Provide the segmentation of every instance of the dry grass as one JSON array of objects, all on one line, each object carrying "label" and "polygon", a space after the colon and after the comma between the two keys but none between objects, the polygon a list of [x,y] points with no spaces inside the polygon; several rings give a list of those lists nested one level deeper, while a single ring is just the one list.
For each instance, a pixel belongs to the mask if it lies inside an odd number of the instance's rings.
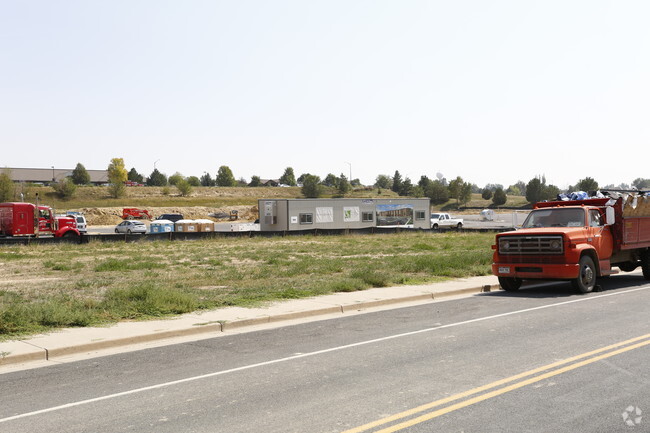
[{"label": "dry grass", "polygon": [[0,281],[0,335],[19,335],[59,326],[81,326],[118,320],[154,317],[232,305],[249,306],[280,299],[295,298],[393,285],[425,283],[445,278],[489,274],[493,236],[488,234],[462,234],[402,233],[398,234],[272,238],[222,238],[198,241],[119,243],[93,243],[86,245],[39,245],[3,247],[0,255],[3,277]]}]

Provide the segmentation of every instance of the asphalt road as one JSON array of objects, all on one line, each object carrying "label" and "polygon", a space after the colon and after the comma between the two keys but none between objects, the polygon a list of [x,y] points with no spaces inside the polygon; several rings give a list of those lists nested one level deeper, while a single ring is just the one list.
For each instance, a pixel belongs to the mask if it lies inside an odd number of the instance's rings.
[{"label": "asphalt road", "polygon": [[577,296],[566,283],[530,288],[514,294],[498,292],[447,301],[223,337],[0,375],[0,432],[159,432],[430,432],[607,432],[650,431],[650,285],[638,275],[626,274],[603,281],[603,292]]}]

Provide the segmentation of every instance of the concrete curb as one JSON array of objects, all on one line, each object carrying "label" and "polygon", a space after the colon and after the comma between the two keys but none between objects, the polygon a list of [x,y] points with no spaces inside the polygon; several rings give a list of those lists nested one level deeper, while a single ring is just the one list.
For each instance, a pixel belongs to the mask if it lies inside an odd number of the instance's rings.
[{"label": "concrete curb", "polygon": [[[336,314],[344,314],[379,307],[418,302],[425,302],[447,297],[486,292],[499,289],[499,284],[490,284],[478,287],[462,288],[443,291],[436,291],[424,294],[403,296],[367,301],[350,303],[279,314],[264,315],[259,317],[203,323],[194,323],[179,329],[157,331],[153,330],[142,334],[125,337],[105,338],[90,342],[64,345],[59,347],[45,347],[34,341],[20,340],[0,344],[0,367],[35,361],[47,361],[53,358],[73,355],[107,349],[112,349],[137,344],[155,342],[173,338],[200,335],[208,336],[211,332],[216,336],[228,331],[237,330],[248,327],[298,319]],[[89,328],[78,328],[82,330]]]}]

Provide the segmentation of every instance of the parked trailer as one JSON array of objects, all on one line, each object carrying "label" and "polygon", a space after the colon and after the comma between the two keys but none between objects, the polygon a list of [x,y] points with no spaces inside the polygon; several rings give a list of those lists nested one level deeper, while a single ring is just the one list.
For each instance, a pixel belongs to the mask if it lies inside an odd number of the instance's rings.
[{"label": "parked trailer", "polygon": [[258,201],[260,227],[262,232],[282,232],[320,230],[360,230],[372,228],[405,228],[430,229],[429,214],[430,202],[428,198],[360,199],[338,198],[340,199],[262,199]]},{"label": "parked trailer", "polygon": [[582,293],[592,292],[597,278],[617,273],[612,267],[617,267],[623,271],[630,272],[641,266],[645,279],[650,280],[650,195],[642,192],[633,194],[610,193],[610,197],[572,201],[538,202],[525,221],[521,230],[497,234],[494,249],[492,271],[498,278],[503,289],[510,291],[518,290],[524,280],[554,279],[571,281],[576,289]]}]

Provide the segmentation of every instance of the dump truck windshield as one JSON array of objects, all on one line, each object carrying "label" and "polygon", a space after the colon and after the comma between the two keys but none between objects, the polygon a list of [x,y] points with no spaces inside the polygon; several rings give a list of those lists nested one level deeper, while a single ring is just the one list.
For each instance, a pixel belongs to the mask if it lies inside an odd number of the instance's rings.
[{"label": "dump truck windshield", "polygon": [[525,221],[522,227],[525,228],[562,227],[580,227],[585,226],[585,214],[583,209],[570,208],[555,208],[551,209],[539,209],[531,212]]}]

